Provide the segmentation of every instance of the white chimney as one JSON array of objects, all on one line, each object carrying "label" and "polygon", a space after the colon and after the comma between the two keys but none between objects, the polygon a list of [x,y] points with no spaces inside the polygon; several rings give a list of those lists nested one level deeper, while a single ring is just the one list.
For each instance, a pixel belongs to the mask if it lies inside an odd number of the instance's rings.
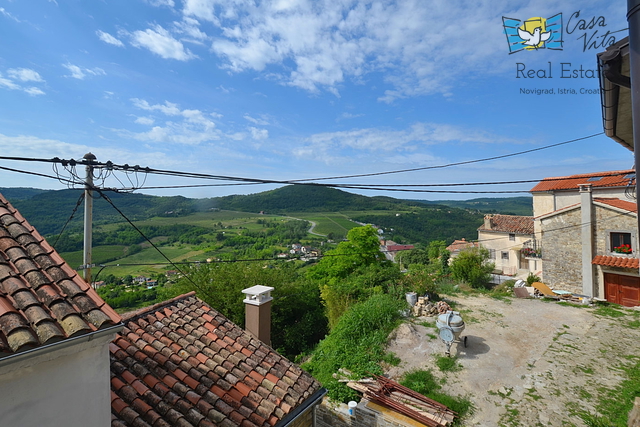
[{"label": "white chimney", "polygon": [[245,304],[245,329],[267,345],[271,345],[270,335],[271,327],[271,300],[272,302],[271,292],[275,288],[261,285],[257,285],[243,290],[242,291],[246,296],[243,301]]}]

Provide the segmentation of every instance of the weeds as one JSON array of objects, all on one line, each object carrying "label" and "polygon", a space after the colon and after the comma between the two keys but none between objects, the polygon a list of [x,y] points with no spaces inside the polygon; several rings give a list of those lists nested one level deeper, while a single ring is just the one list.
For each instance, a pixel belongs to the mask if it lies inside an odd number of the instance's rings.
[{"label": "weeds", "polygon": [[463,367],[458,361],[457,357],[451,357],[436,355],[436,365],[440,371],[445,372],[456,372],[460,371]]}]

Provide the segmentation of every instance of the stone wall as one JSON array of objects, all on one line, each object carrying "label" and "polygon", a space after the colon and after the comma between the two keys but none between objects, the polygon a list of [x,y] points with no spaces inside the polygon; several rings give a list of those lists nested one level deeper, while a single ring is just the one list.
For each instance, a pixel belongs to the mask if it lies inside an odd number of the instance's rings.
[{"label": "stone wall", "polygon": [[[582,294],[582,267],[581,212],[578,208],[541,220],[543,251],[543,276],[546,284],[556,289]],[[637,221],[634,215],[621,213],[620,211],[593,204],[595,226],[591,228],[592,238],[594,243],[593,256],[600,255],[622,255],[612,253],[609,247],[609,232],[614,231],[628,232],[632,234],[632,245],[636,252],[639,248],[636,230]],[[602,282],[602,269],[598,267],[599,274],[594,274],[595,287],[597,291],[595,297],[604,299],[604,286]],[[616,268],[607,270],[615,272]]]},{"label": "stone wall", "polygon": [[423,424],[418,423],[414,420],[390,410],[377,405],[364,399],[360,401],[354,411],[354,415],[349,416],[346,405],[342,404],[337,406],[329,404],[326,397],[322,404],[317,406],[315,412],[315,427],[408,427],[423,426]]},{"label": "stone wall", "polygon": [[579,208],[541,220],[542,237],[542,270],[545,283],[555,289],[582,294],[582,248],[580,223],[581,225],[581,212]]}]

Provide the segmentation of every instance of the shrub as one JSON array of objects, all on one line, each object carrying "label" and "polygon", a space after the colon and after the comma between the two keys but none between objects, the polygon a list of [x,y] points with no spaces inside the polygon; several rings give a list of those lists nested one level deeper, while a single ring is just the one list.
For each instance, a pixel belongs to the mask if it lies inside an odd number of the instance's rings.
[{"label": "shrub", "polygon": [[474,247],[461,251],[457,257],[452,262],[450,268],[452,276],[455,279],[466,283],[475,288],[485,287],[490,280],[492,271],[495,267],[494,263],[487,262],[489,258],[489,251],[484,248],[478,248]]},{"label": "shrub", "polygon": [[327,388],[331,398],[345,402],[356,398],[358,394],[332,376],[341,368],[351,371],[355,377],[361,377],[373,374],[383,374],[379,362],[387,359],[385,353],[385,346],[388,335],[397,325],[401,310],[406,303],[386,294],[374,294],[365,301],[356,304],[350,307],[339,320],[328,336],[318,344],[312,355],[311,360],[303,366]]},{"label": "shrub", "polygon": [[533,286],[531,285],[535,282],[540,282],[541,280],[541,278],[533,273],[530,272],[526,280],[528,286]]}]

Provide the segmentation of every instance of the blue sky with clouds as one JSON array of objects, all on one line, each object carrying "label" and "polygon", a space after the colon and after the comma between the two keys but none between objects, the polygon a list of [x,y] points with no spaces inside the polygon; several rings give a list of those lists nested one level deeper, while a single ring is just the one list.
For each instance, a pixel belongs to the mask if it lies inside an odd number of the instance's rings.
[{"label": "blue sky with clouds", "polygon": [[[173,170],[266,179],[289,180],[368,173],[442,165],[527,150],[601,132],[600,95],[579,93],[599,88],[596,73],[583,72],[583,78],[565,78],[576,70],[596,70],[596,53],[605,49],[600,44],[624,37],[626,1],[457,1],[153,0],[88,1],[76,0],[0,0],[0,151],[3,156],[78,159],[90,150],[99,160]],[[630,168],[633,154],[603,135],[582,141],[521,156],[457,167],[335,181],[344,183],[387,185],[505,181]],[[563,50],[524,50],[510,54],[501,18],[549,17],[563,13]],[[261,186],[158,190],[142,192],[203,197],[262,191],[273,187]],[[0,170],[1,187],[64,188],[59,182]],[[475,198],[482,194],[398,193],[359,191],[364,194],[426,199]],[[0,166],[51,174],[51,166],[2,160]],[[149,175],[147,186],[199,184],[203,182]],[[478,191],[529,190],[533,184],[474,187]],[[524,94],[523,89],[553,89],[555,94]],[[518,77],[517,68],[538,73],[535,78]],[[559,89],[574,89],[577,94],[558,94]]]}]

